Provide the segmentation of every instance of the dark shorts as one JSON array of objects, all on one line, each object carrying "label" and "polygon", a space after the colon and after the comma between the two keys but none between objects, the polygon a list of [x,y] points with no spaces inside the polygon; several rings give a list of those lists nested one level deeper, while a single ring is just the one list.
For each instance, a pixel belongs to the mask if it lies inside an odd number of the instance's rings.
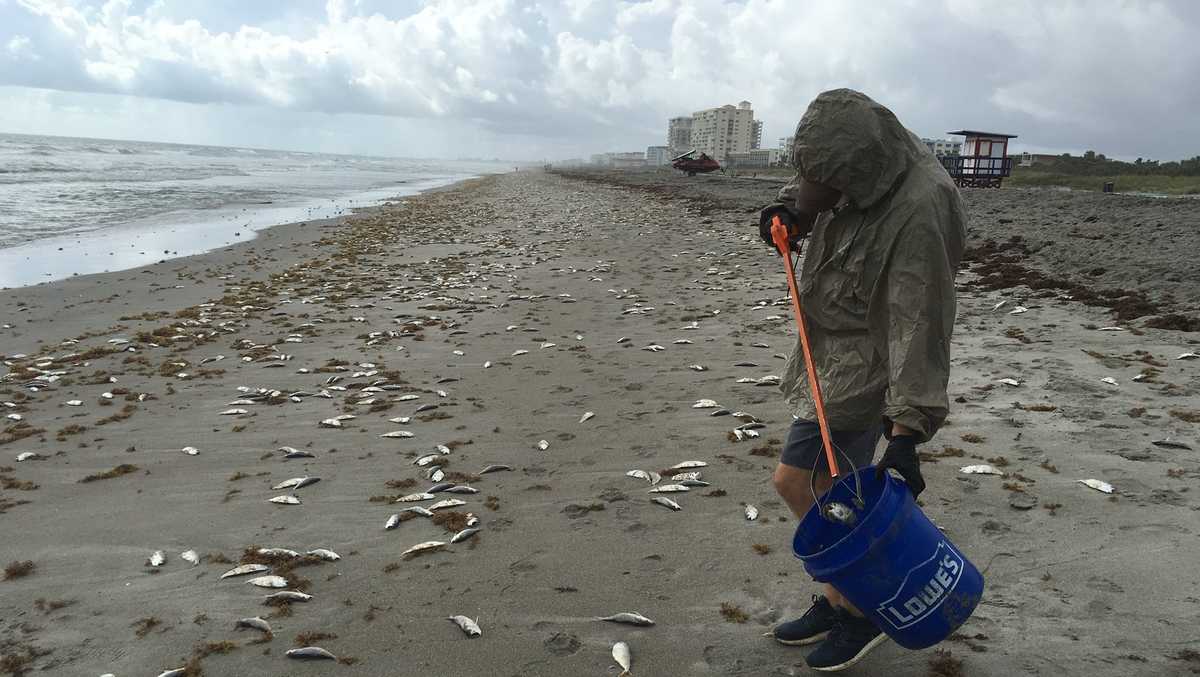
[{"label": "dark shorts", "polygon": [[[828,467],[818,423],[797,418],[791,425],[787,441],[779,460],[782,464],[809,471],[818,468],[828,474]],[[882,423],[869,430],[863,431],[830,431],[840,470],[850,471],[846,466],[851,463],[858,468],[870,465],[874,457],[877,444],[882,437]]]}]

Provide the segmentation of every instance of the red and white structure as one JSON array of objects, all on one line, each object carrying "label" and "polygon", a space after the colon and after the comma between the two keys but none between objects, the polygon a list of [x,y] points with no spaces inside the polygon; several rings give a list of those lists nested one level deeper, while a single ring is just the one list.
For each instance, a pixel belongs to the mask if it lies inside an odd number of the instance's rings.
[{"label": "red and white structure", "polygon": [[1017,135],[971,130],[960,130],[947,133],[966,137],[960,155],[956,156],[945,156],[938,158],[959,187],[970,187],[999,188],[1004,177],[1010,176],[1014,159],[1008,156],[1008,140]]}]

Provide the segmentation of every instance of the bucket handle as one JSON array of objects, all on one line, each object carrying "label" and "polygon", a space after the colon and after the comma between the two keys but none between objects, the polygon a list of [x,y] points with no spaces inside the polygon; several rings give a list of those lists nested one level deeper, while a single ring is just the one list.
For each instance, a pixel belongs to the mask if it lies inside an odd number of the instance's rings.
[{"label": "bucket handle", "polygon": [[[850,466],[852,475],[854,479],[855,487],[851,492],[854,497],[855,507],[861,510],[865,507],[861,482],[857,467],[853,459],[838,446],[831,441],[831,446],[846,462]],[[818,496],[816,489],[816,478],[819,460],[810,474],[810,492],[814,499],[820,515],[824,518],[831,521],[826,512],[822,500],[825,494]],[[837,478],[831,476],[832,480]]]}]

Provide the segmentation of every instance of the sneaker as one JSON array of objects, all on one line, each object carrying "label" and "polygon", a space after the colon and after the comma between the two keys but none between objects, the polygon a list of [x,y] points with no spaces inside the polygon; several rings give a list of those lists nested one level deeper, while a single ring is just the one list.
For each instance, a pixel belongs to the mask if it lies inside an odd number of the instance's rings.
[{"label": "sneaker", "polygon": [[824,640],[834,623],[835,611],[831,604],[822,596],[813,595],[813,605],[803,616],[798,619],[781,624],[774,628],[773,635],[776,641],[782,644],[795,646],[812,644]]},{"label": "sneaker", "polygon": [[806,657],[806,661],[809,667],[818,671],[833,672],[843,670],[852,666],[864,657],[874,648],[888,638],[867,618],[855,616],[844,609],[835,609],[833,622],[825,641]]}]

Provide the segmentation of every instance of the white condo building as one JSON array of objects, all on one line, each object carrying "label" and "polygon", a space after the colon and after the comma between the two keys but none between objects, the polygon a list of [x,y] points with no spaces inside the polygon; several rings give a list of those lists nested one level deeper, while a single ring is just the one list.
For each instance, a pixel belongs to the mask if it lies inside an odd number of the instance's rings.
[{"label": "white condo building", "polygon": [[762,136],[762,121],[755,120],[750,101],[742,101],[737,106],[729,105],[698,111],[689,116],[670,118],[668,126],[668,146],[671,153],[677,155],[692,149],[702,152],[719,161],[724,161],[730,153],[747,153],[760,148]]}]

